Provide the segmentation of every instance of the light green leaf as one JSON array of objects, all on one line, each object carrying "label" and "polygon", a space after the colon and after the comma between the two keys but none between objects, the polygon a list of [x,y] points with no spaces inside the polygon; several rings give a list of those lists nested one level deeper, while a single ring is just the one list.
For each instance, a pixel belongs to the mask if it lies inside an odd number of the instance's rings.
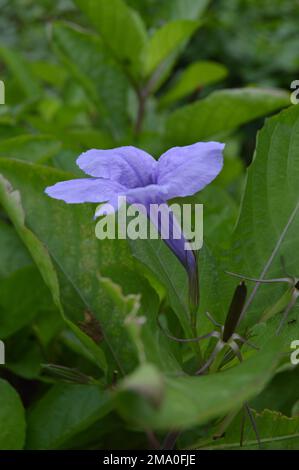
[{"label": "light green leaf", "polygon": [[160,8],[159,15],[159,20],[163,19],[167,20],[172,19],[196,19],[200,17],[208,5],[210,0],[180,0],[164,1],[158,0]]},{"label": "light green leaf", "polygon": [[[265,410],[261,414],[254,413],[255,422],[260,436],[261,448],[264,450],[297,450],[299,443],[299,417],[291,418],[270,410]],[[210,442],[209,444],[201,444],[199,441],[193,448],[202,449],[225,450],[233,449],[250,450],[257,450],[259,449],[254,432],[250,423],[247,421],[244,433],[243,445],[240,449],[240,433],[241,423],[239,418],[233,424],[227,431],[224,437]]]},{"label": "light green leaf", "polygon": [[119,412],[127,420],[143,427],[162,430],[185,429],[189,427],[205,423],[214,418],[221,417],[228,412],[241,407],[244,402],[252,398],[261,392],[274,373],[279,360],[280,341],[276,338],[269,347],[240,364],[223,372],[196,377],[165,377],[165,390],[163,402],[158,409],[154,409],[151,405],[138,396],[124,394],[120,391],[116,399]]},{"label": "light green leaf", "polygon": [[97,129],[86,127],[88,128],[72,128],[68,130],[68,132],[61,136],[61,140],[63,140],[65,146],[75,146],[85,150],[87,148],[99,148],[104,149],[113,148],[114,142],[112,138],[109,134]]},{"label": "light green leaf", "polygon": [[178,20],[166,24],[156,31],[150,39],[147,46],[145,58],[144,71],[145,75],[148,76],[165,60],[189,39],[198,27],[199,23],[195,21],[187,20]]},{"label": "light green leaf", "polygon": [[111,402],[108,394],[95,385],[56,385],[39,400],[30,411],[28,417],[27,441],[26,446],[27,449],[41,450],[63,448],[64,443],[78,434],[84,431],[111,411]]},{"label": "light green leaf", "polygon": [[[127,344],[131,351],[138,352],[139,361],[142,362],[146,361],[151,362],[163,370],[177,372],[182,370],[174,354],[175,345],[171,344],[157,326],[158,299],[150,284],[141,278],[128,273],[127,282],[131,276],[131,281],[130,291],[139,293],[124,295],[121,287],[109,278],[100,277],[100,282],[113,301],[113,312],[111,312],[111,323],[116,322],[122,323],[127,331],[132,341]],[[114,278],[116,273],[111,273]],[[119,341],[123,340],[120,336]],[[124,355],[124,350],[121,354]]]},{"label": "light green leaf", "polygon": [[181,99],[189,95],[197,89],[224,79],[227,75],[228,71],[223,65],[210,61],[199,61],[191,64],[183,70],[171,88],[164,94],[160,100],[160,104],[164,106]]},{"label": "light green leaf", "polygon": [[159,407],[163,399],[164,393],[164,380],[163,376],[156,367],[149,363],[145,363],[130,375],[125,378],[119,386],[119,390],[124,392],[128,391],[130,392],[134,392],[145,398],[151,404],[155,407]]},{"label": "light green leaf", "polygon": [[15,271],[28,265],[32,263],[32,261],[26,249],[21,242],[14,229],[10,224],[0,220],[0,278],[4,278],[9,276]]},{"label": "light green leaf", "polygon": [[11,335],[32,321],[38,313],[47,312],[51,314],[54,307],[49,292],[42,279],[38,271],[34,265],[30,265],[22,269],[16,271],[11,275],[0,281],[0,338],[4,339]]},{"label": "light green leaf", "polygon": [[128,7],[123,0],[75,0],[78,5],[87,15],[90,20],[102,37],[107,47],[134,81],[140,74],[144,48],[147,41],[147,34],[141,18],[136,11]]},{"label": "light green leaf", "polygon": [[[0,201],[11,220],[18,234],[30,253],[52,295],[55,304],[64,319],[79,338],[86,346],[90,350],[98,364],[104,370],[106,370],[106,364],[105,357],[102,350],[92,340],[92,339],[82,332],[77,325],[68,319],[65,315],[60,296],[60,288],[57,274],[48,251],[44,244],[40,240],[25,224],[25,213],[23,208],[19,191],[15,191],[9,182],[0,173]],[[18,176],[17,168],[25,164],[26,168],[21,169],[19,176],[28,177],[29,170],[35,167],[17,160],[13,161],[2,159],[0,165],[6,163],[12,170],[14,177]],[[37,200],[33,195],[34,206],[33,214],[37,213]],[[37,196],[41,197],[44,188],[40,187]],[[33,175],[31,181],[33,193],[33,185],[37,183]],[[44,167],[46,173],[52,171]],[[24,184],[28,189],[28,179]],[[43,213],[46,218],[48,213]],[[40,221],[36,220],[39,226]],[[42,169],[43,167],[37,167]]]},{"label": "light green leaf", "polygon": [[127,80],[119,67],[111,57],[106,47],[98,36],[87,33],[63,23],[55,23],[53,27],[53,42],[58,55],[69,69],[73,76],[82,86],[85,90],[91,105],[96,107],[96,109],[107,128],[117,136],[121,135],[127,123],[127,99],[128,85]]},{"label": "light green leaf", "polygon": [[230,133],[241,125],[259,117],[266,115],[282,107],[286,106],[290,103],[288,93],[280,90],[248,88],[236,89],[216,91],[204,99],[193,104],[187,105],[177,110],[170,114],[166,123],[166,138],[172,145],[186,145],[194,143],[198,141],[215,139],[220,137],[224,134]]},{"label": "light green leaf", "polygon": [[208,5],[210,0],[141,0],[127,0],[127,3],[134,8],[139,11],[150,25],[161,25],[161,23],[173,20],[187,19],[192,20],[198,19],[202,14]]},{"label": "light green leaf", "polygon": [[14,191],[9,182],[0,174],[0,201],[10,218],[18,234],[28,249],[33,259],[38,266],[46,283],[53,295],[54,300],[57,306],[60,306],[60,299],[59,288],[55,271],[52,264],[50,257],[46,249],[34,234],[34,233],[27,228],[25,224],[25,215],[21,203],[20,193],[18,191]]},{"label": "light green leaf", "polygon": [[30,67],[19,53],[8,48],[2,44],[0,47],[0,57],[4,61],[11,72],[14,78],[18,83],[23,92],[28,99],[37,100],[41,92],[39,82],[35,78],[32,73]]},{"label": "light green leaf", "polygon": [[[266,409],[274,410],[288,416],[299,416],[299,413],[294,414],[294,408],[298,399],[299,377],[299,368],[294,366],[290,363],[284,365],[278,373],[276,374],[268,385],[259,396],[254,399],[251,403],[252,406],[256,411],[261,412]],[[294,351],[289,346],[289,354]],[[294,338],[299,336],[293,336]]]},{"label": "light green leaf", "polygon": [[[299,199],[298,192],[299,170],[299,107],[293,106],[278,115],[268,120],[258,137],[255,158],[248,171],[247,183],[239,220],[234,236],[231,271],[258,278],[284,277],[285,275],[279,258],[283,255],[287,269],[292,274],[298,277],[299,267],[299,253],[297,248],[299,224]],[[250,283],[253,289],[247,303],[245,311],[253,304],[248,315],[248,322],[254,324],[257,319],[261,317],[264,310],[278,300],[287,287],[283,284],[261,285]]]},{"label": "light green leaf", "polygon": [[23,448],[25,437],[25,415],[23,406],[19,396],[12,386],[7,382],[1,379],[0,380],[0,394],[1,398],[0,417],[0,450],[20,450]]},{"label": "light green leaf", "polygon": [[[169,303],[176,314],[179,321],[184,331],[186,339],[193,336],[190,325],[190,316],[188,298],[188,284],[187,273],[182,265],[162,240],[148,240],[136,240],[130,243],[132,252],[136,258],[147,266],[150,271],[166,290],[166,296]],[[220,284],[218,272],[215,260],[213,256],[210,252],[206,243],[199,253],[199,267],[201,291],[200,296],[200,315],[198,312],[198,327],[201,334],[210,331],[211,327],[210,323],[204,315],[206,309],[213,311],[216,318],[220,320],[224,313],[225,305],[220,304],[222,299],[219,295],[215,295],[215,290],[218,294],[220,290]],[[194,343],[189,344],[194,348]]]},{"label": "light green leaf", "polygon": [[20,159],[35,162],[46,160],[58,153],[61,147],[61,143],[51,136],[39,135],[24,135],[2,140],[0,143],[0,157],[8,157]]},{"label": "light green leaf", "polygon": [[154,240],[149,239],[145,240],[136,240],[130,244],[134,256],[147,266],[167,290],[167,296],[170,304],[176,313],[186,333],[190,337],[191,333],[189,321],[188,298],[187,299],[188,289],[187,275],[183,267],[172,252],[168,248],[162,240]]},{"label": "light green leaf", "polygon": [[[113,301],[101,285],[99,278],[103,276],[110,277],[111,272],[118,273],[117,281],[124,290],[126,295],[132,292],[131,288],[130,279],[136,268],[134,261],[128,249],[126,240],[97,240],[95,233],[95,224],[93,217],[95,207],[87,204],[75,205],[68,204],[52,199],[43,193],[46,187],[61,180],[69,179],[72,175],[52,168],[23,162],[16,160],[7,160],[3,158],[0,162],[0,171],[19,192],[13,198],[22,196],[22,201],[26,217],[26,224],[35,234],[48,257],[48,263],[52,259],[58,274],[59,283],[56,276],[55,286],[51,286],[57,297],[60,287],[61,297],[70,325],[80,339],[94,355],[100,355],[97,359],[101,367],[105,369],[103,350],[107,353],[110,359],[111,371],[116,368],[122,372],[132,371],[136,365],[136,354],[131,354],[129,360],[127,352],[130,348],[131,341],[124,326],[121,315],[114,315],[119,321],[111,321],[111,317],[114,307]],[[98,321],[103,334],[103,340],[100,345],[84,334],[77,325],[84,320],[86,310],[92,313]],[[38,251],[35,247],[32,251],[37,264],[41,261],[37,257]],[[139,280],[134,287],[139,289]],[[126,362],[123,358],[124,352],[126,356]]]},{"label": "light green leaf", "polygon": [[[250,334],[254,339],[254,343],[259,347],[271,342],[277,331],[282,317],[283,311],[280,311],[277,315],[266,322],[262,322],[254,325],[250,330]],[[293,351],[291,348],[291,342],[299,337],[299,325],[297,320],[299,311],[298,305],[289,313],[288,319],[281,331],[280,336],[285,354],[286,363],[290,363],[290,356]],[[246,323],[253,323],[248,313],[248,319]],[[266,297],[267,300],[270,304],[272,300]],[[272,293],[273,297],[276,295]],[[256,299],[260,301],[262,299]]]},{"label": "light green leaf", "polygon": [[66,69],[59,64],[54,63],[44,60],[39,60],[30,64],[32,72],[38,79],[50,84],[51,85],[57,87],[62,87],[65,83],[68,75]]}]

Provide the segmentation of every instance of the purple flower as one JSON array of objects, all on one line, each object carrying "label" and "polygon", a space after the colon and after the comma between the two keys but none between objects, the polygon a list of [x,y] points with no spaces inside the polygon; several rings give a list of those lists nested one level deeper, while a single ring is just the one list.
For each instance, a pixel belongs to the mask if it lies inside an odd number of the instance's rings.
[{"label": "purple flower", "polygon": [[[47,188],[45,192],[52,198],[60,199],[68,203],[110,203],[116,212],[118,205],[118,196],[125,196],[128,204],[143,204],[149,216],[150,204],[161,204],[175,197],[190,196],[204,188],[218,175],[222,168],[223,162],[222,152],[225,144],[214,142],[200,142],[189,146],[172,148],[163,154],[158,161],[144,151],[132,146],[128,146],[107,150],[101,150],[93,149],[81,154],[77,160],[77,164],[89,177],[60,182]],[[196,269],[196,262],[193,252],[185,249],[186,241],[182,233],[180,240],[172,237],[165,241],[186,268],[190,278]],[[103,205],[96,212],[96,216],[107,214],[107,205]],[[173,214],[169,210],[169,220],[173,222]],[[158,230],[161,233],[161,227],[157,226]]]}]

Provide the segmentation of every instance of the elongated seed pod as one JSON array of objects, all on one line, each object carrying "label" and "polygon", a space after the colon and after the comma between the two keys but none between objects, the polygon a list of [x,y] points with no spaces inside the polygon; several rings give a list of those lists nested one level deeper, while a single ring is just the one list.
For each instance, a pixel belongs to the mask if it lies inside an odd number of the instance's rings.
[{"label": "elongated seed pod", "polygon": [[242,281],[235,290],[224,325],[223,340],[225,342],[227,342],[235,331],[237,325],[245,303],[247,292],[247,288],[244,281]]}]

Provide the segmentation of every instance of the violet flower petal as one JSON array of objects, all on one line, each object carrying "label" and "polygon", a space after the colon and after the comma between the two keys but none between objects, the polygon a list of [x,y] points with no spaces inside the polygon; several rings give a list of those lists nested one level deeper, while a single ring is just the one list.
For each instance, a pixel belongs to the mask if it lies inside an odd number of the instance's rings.
[{"label": "violet flower petal", "polygon": [[153,157],[144,151],[132,146],[125,146],[113,149],[105,150],[101,150],[93,149],[81,154],[77,160],[77,164],[85,173],[94,177],[101,177],[116,181],[130,188],[151,184],[154,182],[155,170],[157,163]]},{"label": "violet flower petal", "polygon": [[[165,219],[161,218],[151,217],[149,212],[149,217],[151,221],[156,227],[156,228],[163,238],[166,229],[163,224],[168,226],[169,230],[169,237],[164,239],[163,240],[173,252],[185,267],[188,273],[196,271],[196,260],[193,251],[185,248],[189,244],[185,237],[181,227],[176,218],[173,212],[166,203],[163,207],[164,215]],[[158,220],[158,224],[156,223]]]},{"label": "violet flower petal", "polygon": [[68,203],[81,203],[88,202],[93,203],[106,202],[117,194],[121,195],[125,193],[126,189],[125,187],[114,181],[97,178],[82,178],[56,183],[55,185],[48,187],[45,191],[47,195],[53,198],[62,200]]},{"label": "violet flower petal", "polygon": [[142,204],[147,207],[150,204],[160,204],[167,201],[167,188],[161,185],[152,184],[147,186],[143,187],[132,188],[127,190],[126,193],[127,203],[131,204],[135,203]]},{"label": "violet flower petal", "polygon": [[162,192],[160,188],[154,184],[149,193],[144,190],[147,188],[137,188],[137,190],[131,190],[126,194],[127,200],[130,204],[141,204],[140,209],[144,208],[142,211],[148,218],[154,226],[163,240],[186,268],[189,275],[197,270],[195,255],[191,249],[186,249],[186,246],[189,244],[185,237],[181,227],[171,209],[167,204],[165,198],[165,188]]},{"label": "violet flower petal", "polygon": [[222,168],[223,164],[223,159],[222,152],[225,144],[214,142],[200,142],[195,144],[183,147],[176,147],[172,148],[163,154],[158,161],[157,172],[157,184],[167,186],[168,192],[168,199],[180,196],[182,197],[192,195],[202,189],[212,181],[218,175]]}]

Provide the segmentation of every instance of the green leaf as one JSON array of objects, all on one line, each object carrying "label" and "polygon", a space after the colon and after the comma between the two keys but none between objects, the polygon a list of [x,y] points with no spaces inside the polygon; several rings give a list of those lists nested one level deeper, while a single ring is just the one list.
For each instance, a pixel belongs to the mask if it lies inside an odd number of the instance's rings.
[{"label": "green leaf", "polygon": [[150,39],[147,46],[145,58],[144,71],[145,75],[148,76],[152,74],[157,67],[189,39],[198,27],[199,23],[195,21],[187,20],[178,20],[166,24],[156,31]]},{"label": "green leaf", "polygon": [[216,91],[204,99],[193,104],[187,105],[175,111],[169,115],[166,124],[166,138],[172,145],[186,145],[194,143],[201,140],[208,140],[215,139],[224,134],[230,133],[241,125],[259,117],[266,115],[282,107],[286,106],[290,103],[288,93],[278,90],[251,88],[245,88],[243,89],[236,89]]},{"label": "green leaf", "polygon": [[[20,193],[16,191],[14,191],[9,182],[0,174],[0,201],[10,218],[18,234],[29,251],[33,259],[38,266],[46,283],[53,294],[54,300],[57,306],[60,306],[60,301],[59,288],[55,271],[48,253],[46,249],[34,234],[34,233],[27,228],[25,224],[25,215],[21,204]],[[15,164],[11,162],[13,166]]]},{"label": "green leaf", "polygon": [[25,437],[25,415],[23,406],[19,396],[12,386],[7,382],[1,379],[0,380],[0,392],[2,404],[0,410],[0,450],[20,450],[23,448]]},{"label": "green leaf", "polygon": [[159,13],[159,19],[169,20],[170,18],[175,19],[195,19],[199,18],[206,8],[210,0],[173,0],[170,2],[163,2],[159,1],[160,10]]},{"label": "green leaf", "polygon": [[[282,311],[266,322],[261,322],[253,325],[253,326],[250,330],[250,334],[254,339],[254,343],[258,346],[262,346],[269,343],[269,345],[275,336],[281,320]],[[288,319],[281,331],[279,336],[280,336],[286,356],[286,362],[288,362],[292,351],[290,346],[294,338],[298,338],[299,332],[299,325],[297,321],[298,313],[298,306],[295,306],[289,314]],[[268,304],[273,303],[273,299],[268,298],[269,292],[260,292],[259,295],[263,294],[268,296],[263,298]],[[247,325],[253,322],[250,316],[248,315]],[[255,309],[250,311],[250,315],[255,313]],[[261,299],[260,298],[256,300],[260,303]],[[275,298],[275,293],[271,295]],[[259,311],[260,313],[260,306]]]},{"label": "green leaf", "polygon": [[210,0],[141,0],[127,0],[127,3],[140,12],[150,25],[161,25],[161,23],[173,20],[187,19],[192,20],[198,19],[202,14],[208,5]]},{"label": "green leaf", "polygon": [[[61,180],[69,179],[72,175],[48,167],[2,158],[0,162],[0,171],[19,192],[4,194],[3,199],[14,223],[20,231],[24,242],[29,247],[32,238],[37,247],[33,246],[32,255],[42,272],[44,267],[47,282],[55,296],[56,304],[60,305],[60,293],[70,326],[97,359],[101,368],[106,369],[103,350],[109,355],[111,371],[116,368],[123,373],[134,369],[136,365],[136,355],[132,354],[129,361],[127,353],[130,347],[131,340],[125,329],[121,315],[115,315],[120,321],[111,321],[111,315],[115,307],[110,297],[102,287],[99,279],[103,276],[110,276],[109,271],[114,270],[121,274],[121,287],[126,286],[131,272],[136,269],[125,240],[97,240],[95,233],[95,224],[93,218],[95,207],[87,204],[71,205],[52,199],[43,193],[46,187]],[[89,311],[98,321],[103,334],[103,340],[100,345],[81,331],[77,325],[84,320],[85,311]],[[21,198],[26,216],[26,227],[23,226],[24,213],[21,221],[15,219],[14,211],[19,210],[19,205],[13,210],[8,206],[12,199]],[[47,267],[41,266],[38,252],[43,248],[43,260],[46,259]],[[58,280],[52,264],[50,264],[52,258],[58,273]],[[123,360],[123,353],[126,353],[126,361]],[[35,236],[29,229],[34,230]]]},{"label": "green leaf", "polygon": [[68,130],[67,134],[61,135],[61,140],[63,140],[65,146],[75,146],[85,150],[87,148],[95,148],[108,149],[113,147],[114,142],[112,138],[109,134],[102,131],[98,129],[90,128],[73,128]]},{"label": "green leaf", "polygon": [[[285,277],[280,258],[283,254],[287,270],[292,274],[298,277],[299,267],[299,254],[297,248],[299,224],[299,199],[298,195],[299,163],[298,147],[299,143],[299,107],[293,106],[268,120],[258,137],[255,158],[248,171],[246,187],[239,220],[234,236],[231,271],[258,278]],[[254,324],[266,308],[274,304],[287,288],[284,284],[261,285],[250,283],[253,288],[246,307],[246,312],[251,306],[251,302],[255,300],[248,316],[248,322]]]},{"label": "green leaf", "polygon": [[62,448],[65,442],[80,433],[84,431],[111,411],[111,402],[108,394],[95,385],[56,385],[39,400],[30,411],[28,416],[26,448],[36,450],[57,449]]},{"label": "green leaf", "polygon": [[32,73],[30,67],[21,55],[15,51],[12,50],[1,44],[0,49],[0,57],[4,61],[19,85],[26,97],[33,100],[37,100],[41,92],[39,83],[35,78]]},{"label": "green leaf", "polygon": [[[25,214],[22,205],[19,191],[15,191],[7,180],[0,174],[0,201],[13,223],[18,234],[30,253],[52,295],[54,303],[60,312],[63,318],[77,335],[82,343],[91,351],[99,366],[106,371],[106,361],[102,350],[88,336],[84,334],[74,322],[69,320],[65,315],[60,296],[60,288],[57,274],[48,251],[44,244],[38,238],[25,224]],[[0,165],[6,163],[12,170],[14,177],[19,176],[28,176],[30,168],[32,172],[33,165],[27,164],[17,160],[13,161],[2,159]],[[32,185],[31,187],[33,194],[33,214],[37,213],[37,199],[43,194],[44,187],[40,186],[38,193],[34,195],[34,189],[38,183],[38,176],[39,172],[37,172],[35,181],[34,175],[31,181]],[[51,170],[44,167],[44,171],[51,174]],[[25,187],[28,188],[28,181],[25,177]],[[36,221],[39,226],[40,222],[37,217]],[[48,232],[46,223],[44,229]],[[44,185],[44,179],[40,184]],[[62,218],[63,224],[66,219]],[[38,169],[43,169],[43,167],[38,167]],[[45,212],[44,216],[49,216]],[[20,172],[16,171],[19,167]],[[21,169],[24,164],[25,168]]]},{"label": "green leaf", "polygon": [[42,279],[38,271],[34,265],[30,265],[22,269],[17,270],[11,275],[0,281],[0,338],[4,339],[31,322],[37,314],[47,312],[51,314],[54,307],[49,292]]},{"label": "green leaf", "polygon": [[119,390],[124,392],[128,391],[130,392],[134,392],[145,398],[151,404],[155,407],[159,407],[163,399],[164,393],[164,380],[163,376],[156,367],[149,363],[145,363],[130,375],[125,378],[120,385]]},{"label": "green leaf", "polygon": [[39,60],[34,62],[30,64],[32,72],[38,79],[57,87],[57,86],[61,87],[65,84],[67,77],[67,71],[61,65],[47,61],[43,60]]},{"label": "green leaf", "polygon": [[[190,318],[188,298],[188,281],[186,271],[182,265],[162,240],[148,240],[136,240],[130,244],[133,255],[146,266],[159,282],[166,290],[167,300],[174,311],[184,331],[186,339],[193,336],[190,325]],[[199,263],[201,294],[200,307],[201,315],[198,314],[198,325],[200,329],[200,334],[210,331],[211,325],[204,315],[206,309],[213,311],[216,318],[221,319],[221,314],[224,315],[225,306],[221,305],[221,298],[214,293],[220,290],[221,285],[218,276],[218,267],[214,258],[205,244],[199,253]],[[194,342],[189,344],[194,347]]]},{"label": "green leaf", "polygon": [[0,251],[1,255],[0,260],[0,338],[3,339],[11,335],[32,321],[35,316],[40,313],[53,315],[55,310],[51,296],[29,254],[17,235],[13,227],[8,223],[0,221]]},{"label": "green leaf", "polygon": [[116,136],[121,135],[127,123],[127,99],[128,85],[127,80],[119,67],[110,56],[106,47],[98,36],[87,33],[63,23],[55,23],[53,27],[53,42],[57,53],[69,69],[73,76],[82,86],[85,90],[88,98],[99,114],[104,124]]},{"label": "green leaf", "polygon": [[123,0],[109,0],[109,3],[105,0],[75,0],[79,6],[87,15],[90,20],[102,37],[106,45],[128,74],[134,80],[140,76],[142,62],[144,49],[147,41],[147,34],[141,18],[137,12],[128,7]]},{"label": "green leaf", "polygon": [[18,269],[22,268],[32,263],[32,261],[26,249],[21,242],[16,232],[9,222],[7,223],[0,220],[0,279],[10,276],[13,273]]},{"label": "green leaf", "polygon": [[[261,394],[250,403],[256,411],[261,412],[265,409],[268,409],[279,412],[287,416],[292,416],[292,411],[298,399],[299,377],[299,368],[289,364],[285,369],[275,375],[271,381]],[[293,351],[289,346],[289,354]],[[293,335],[292,340],[298,336]]]},{"label": "green leaf", "polygon": [[[101,285],[113,302],[110,314],[110,318],[111,326],[117,329],[118,325],[123,325],[123,329],[125,330],[125,325],[127,320],[130,315],[137,315],[140,308],[140,296],[132,294],[127,296],[123,295],[122,289],[109,278],[101,277],[99,280]],[[139,348],[139,343],[132,340],[134,339],[124,341],[125,334],[119,334],[114,343],[114,347],[116,351],[121,351],[122,357],[122,361],[125,363],[130,363],[133,357],[137,356],[137,352]]]},{"label": "green leaf", "polygon": [[[159,305],[157,295],[148,282],[142,278],[127,271],[127,289],[129,288],[131,293],[128,295],[124,295],[123,291],[119,285],[114,282],[109,278],[100,277],[100,282],[113,301],[113,311],[111,315],[111,323],[115,322],[123,323],[131,338],[131,343],[127,344],[130,350],[137,351],[140,362],[146,361],[151,362],[163,370],[177,372],[182,370],[174,354],[174,345],[170,345],[169,341],[157,326],[157,315]],[[113,277],[117,279],[116,272],[109,272]],[[121,335],[118,340],[122,341]],[[125,351],[121,351],[123,356]]]},{"label": "green leaf", "polygon": [[150,239],[144,240],[140,239],[130,243],[131,248],[133,253],[136,258],[146,265],[159,281],[167,290],[167,296],[170,304],[176,313],[189,338],[191,334],[189,320],[188,300],[187,296],[188,292],[188,285],[186,272],[181,264],[161,239],[155,240]]},{"label": "green leaf", "polygon": [[[264,450],[297,450],[299,443],[299,417],[291,418],[269,410],[265,410],[261,414],[254,413],[257,428],[260,436],[261,448]],[[212,441],[208,444],[197,443],[197,446],[191,446],[197,449],[203,448],[208,449],[218,450],[240,449],[240,431],[241,425],[239,418],[225,433],[225,437]],[[257,450],[259,449],[254,432],[250,423],[247,422],[245,427],[243,445],[241,449],[246,450]]]},{"label": "green leaf", "polygon": [[164,94],[160,100],[160,104],[164,106],[181,99],[204,86],[212,84],[225,78],[228,72],[224,66],[215,62],[209,61],[199,61],[191,64],[182,71],[178,78],[168,91]]},{"label": "green leaf", "polygon": [[[33,336],[32,328],[29,326],[28,328],[20,330],[19,332],[9,339],[5,340],[6,352],[6,368],[14,374],[18,375],[18,376],[28,380],[35,380],[40,378],[41,366],[44,360],[44,356],[40,346],[37,341],[35,336]],[[50,316],[53,312],[48,312]]]},{"label": "green leaf", "polygon": [[41,135],[36,136],[30,135],[24,135],[2,140],[0,143],[0,157],[8,157],[20,159],[35,162],[46,160],[58,153],[61,148],[61,143],[53,137]]},{"label": "green leaf", "polygon": [[159,408],[155,409],[138,395],[119,392],[116,398],[119,412],[128,421],[146,428],[164,430],[183,429],[205,423],[214,418],[221,417],[230,411],[237,409],[246,401],[260,393],[268,382],[274,373],[280,357],[279,351],[280,343],[277,337],[270,346],[242,363],[223,372],[196,377],[165,377],[165,387],[164,398]]}]

